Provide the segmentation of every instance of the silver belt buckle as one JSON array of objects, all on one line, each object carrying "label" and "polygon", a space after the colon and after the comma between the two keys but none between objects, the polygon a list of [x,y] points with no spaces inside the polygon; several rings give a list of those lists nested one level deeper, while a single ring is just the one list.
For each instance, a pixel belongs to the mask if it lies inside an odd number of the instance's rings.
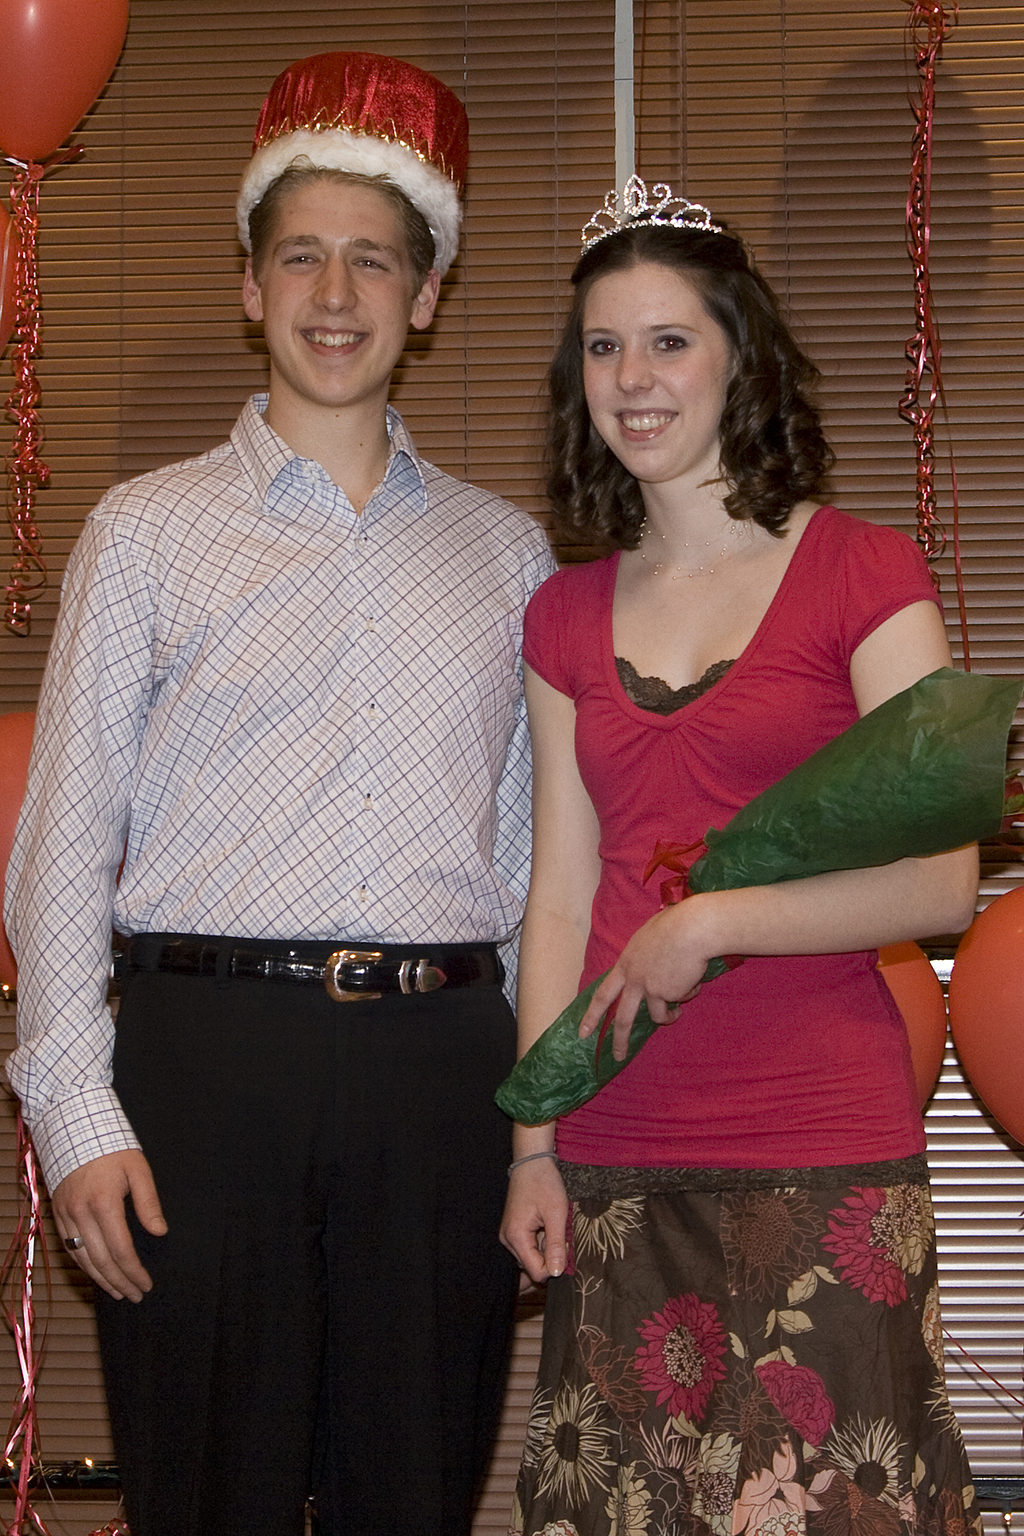
[{"label": "silver belt buckle", "polygon": [[342,1002],[374,1000],[379,998],[384,994],[377,992],[347,990],[340,985],[341,967],[348,965],[368,965],[379,961],[383,958],[382,951],[342,949],[332,953],[328,958],[325,966],[324,979],[325,989],[334,1000]]},{"label": "silver belt buckle", "polygon": [[445,985],[447,978],[445,974],[440,968],[431,965],[425,958],[417,961],[406,960],[401,963],[399,970],[399,981],[401,992],[409,996],[412,992],[426,993],[439,989]]}]

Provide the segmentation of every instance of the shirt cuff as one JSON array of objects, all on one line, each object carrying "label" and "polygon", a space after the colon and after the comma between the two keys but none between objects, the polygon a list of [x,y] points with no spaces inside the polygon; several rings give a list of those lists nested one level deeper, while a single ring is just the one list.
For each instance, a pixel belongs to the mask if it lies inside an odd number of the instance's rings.
[{"label": "shirt cuff", "polygon": [[112,1087],[96,1087],[67,1098],[45,1112],[29,1129],[47,1188],[51,1194],[65,1177],[83,1164],[112,1153],[141,1148]]}]

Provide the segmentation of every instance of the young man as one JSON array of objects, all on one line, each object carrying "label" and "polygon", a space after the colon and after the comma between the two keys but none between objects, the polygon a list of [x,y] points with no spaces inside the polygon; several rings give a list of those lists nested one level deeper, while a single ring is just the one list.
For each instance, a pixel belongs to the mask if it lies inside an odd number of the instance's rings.
[{"label": "young man", "polygon": [[[269,395],[251,400],[222,448],[115,489],[92,514],[70,564],[40,707],[31,782],[8,876],[8,924],[19,959],[20,1043],[9,1070],[27,1111],[65,1245],[94,1281],[111,1415],[133,1536],[297,1536],[311,1491],[323,1536],[464,1534],[494,1426],[515,1276],[495,1238],[508,1141],[491,1095],[514,1055],[499,949],[518,923],[527,855],[527,752],[518,660],[523,605],[551,565],[543,535],[521,512],[423,463],[386,396],[409,327],[427,327],[457,241],[466,116],[449,90],[412,66],[366,54],[333,54],[302,61],[280,76],[265,104],[238,210],[244,242],[254,242],[243,285],[246,314],[263,322],[271,362]],[[124,937],[122,1000],[115,1033],[105,1001],[111,925]]]}]

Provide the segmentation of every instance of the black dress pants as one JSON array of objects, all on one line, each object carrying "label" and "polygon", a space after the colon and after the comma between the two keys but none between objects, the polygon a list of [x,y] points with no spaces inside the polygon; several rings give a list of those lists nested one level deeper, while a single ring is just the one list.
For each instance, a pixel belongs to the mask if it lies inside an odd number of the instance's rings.
[{"label": "black dress pants", "polygon": [[155,1288],[138,1305],[97,1294],[100,1337],[114,1435],[132,1536],[301,1536],[307,1495],[313,1494],[322,1536],[466,1536],[499,1411],[516,1277],[515,1265],[497,1241],[510,1129],[491,1097],[514,1057],[513,1018],[498,986],[339,1004],[317,986],[135,973],[126,982],[117,1028],[114,1084],[153,1169],[170,1233],[159,1240],[133,1228]]}]

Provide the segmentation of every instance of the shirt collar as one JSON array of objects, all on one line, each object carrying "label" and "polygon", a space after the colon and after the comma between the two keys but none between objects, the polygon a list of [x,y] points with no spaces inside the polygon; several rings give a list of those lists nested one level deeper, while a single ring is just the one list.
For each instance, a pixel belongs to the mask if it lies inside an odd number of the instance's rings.
[{"label": "shirt collar", "polygon": [[[270,397],[265,393],[256,393],[248,399],[232,431],[230,440],[233,448],[249,472],[258,504],[265,509],[274,483],[299,457],[265,421],[264,414]],[[426,508],[426,485],[422,464],[410,434],[400,414],[390,404],[387,408],[387,426],[391,447],[382,483],[384,487],[397,476],[408,482],[410,469],[415,479],[417,510],[421,512]]]}]

